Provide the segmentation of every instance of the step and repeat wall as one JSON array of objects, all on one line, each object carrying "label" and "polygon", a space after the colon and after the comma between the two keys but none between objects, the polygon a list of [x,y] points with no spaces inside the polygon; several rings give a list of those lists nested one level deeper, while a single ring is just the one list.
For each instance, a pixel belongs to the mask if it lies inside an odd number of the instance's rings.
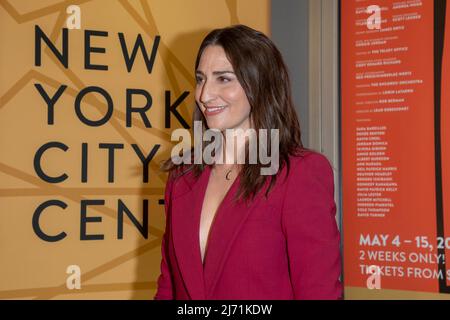
[{"label": "step and repeat wall", "polygon": [[372,1],[356,0],[343,0],[341,4],[341,73],[342,157],[344,276],[346,298],[450,298],[450,66],[450,3],[445,0]]},{"label": "step and repeat wall", "polygon": [[200,41],[212,29],[241,22],[269,34],[270,0],[192,0],[188,1],[174,0],[16,1],[0,1],[1,76],[0,87],[0,256],[1,264],[0,299],[153,299],[160,262],[160,245],[165,223],[163,198],[166,174],[159,172],[159,163],[170,155],[172,130],[190,126],[194,102],[194,61]]}]

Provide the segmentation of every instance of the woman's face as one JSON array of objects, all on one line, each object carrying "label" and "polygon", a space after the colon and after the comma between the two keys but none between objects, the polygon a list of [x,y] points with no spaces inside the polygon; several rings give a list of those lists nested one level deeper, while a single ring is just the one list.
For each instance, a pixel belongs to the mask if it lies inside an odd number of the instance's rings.
[{"label": "woman's face", "polygon": [[196,86],[195,99],[207,122],[209,128],[223,131],[226,129],[241,129],[245,130],[250,128],[250,105],[245,92],[238,80],[231,64],[227,57],[223,48],[217,45],[210,45],[204,49],[200,59],[198,67],[196,71]]}]

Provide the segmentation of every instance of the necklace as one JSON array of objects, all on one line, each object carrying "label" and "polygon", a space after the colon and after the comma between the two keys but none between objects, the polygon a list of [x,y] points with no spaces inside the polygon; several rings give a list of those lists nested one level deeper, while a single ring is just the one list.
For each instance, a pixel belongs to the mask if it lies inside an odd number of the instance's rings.
[{"label": "necklace", "polygon": [[232,169],[229,169],[226,171],[225,178],[228,182],[229,181],[231,180],[231,173],[233,172],[234,168],[230,168]]},{"label": "necklace", "polygon": [[232,171],[232,169],[231,169],[227,171],[226,176],[225,175],[226,180],[230,180],[229,175]]}]

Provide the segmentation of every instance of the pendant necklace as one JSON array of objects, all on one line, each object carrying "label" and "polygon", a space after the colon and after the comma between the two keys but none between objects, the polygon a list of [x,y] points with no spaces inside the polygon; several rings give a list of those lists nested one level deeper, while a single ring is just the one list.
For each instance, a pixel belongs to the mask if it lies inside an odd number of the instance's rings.
[{"label": "pendant necklace", "polygon": [[229,175],[232,171],[232,169],[229,169],[231,170],[227,170],[229,171],[227,172],[225,178],[227,179],[225,180],[230,180]]}]

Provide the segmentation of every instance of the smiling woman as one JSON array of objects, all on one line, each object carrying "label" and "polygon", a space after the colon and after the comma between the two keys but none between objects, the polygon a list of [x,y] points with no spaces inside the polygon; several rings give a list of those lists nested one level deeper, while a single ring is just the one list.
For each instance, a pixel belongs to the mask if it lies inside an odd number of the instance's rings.
[{"label": "smiling woman", "polygon": [[[224,163],[189,162],[175,163],[171,158],[164,163],[163,168],[170,173],[165,192],[166,229],[162,244],[161,274],[155,299],[339,299],[343,293],[339,279],[341,271],[339,243],[340,237],[335,218],[334,185],[332,168],[324,156],[304,148],[301,141],[299,123],[292,101],[288,72],[280,53],[271,40],[262,33],[243,25],[237,25],[211,31],[202,42],[197,57],[195,68],[197,83],[195,93],[196,106],[193,119],[205,129],[214,129],[222,134],[222,152],[228,160]],[[277,157],[280,168],[270,175],[262,175],[260,170],[268,165],[258,158],[256,164],[249,161],[249,141],[235,148],[226,148],[232,143],[228,134],[230,130],[238,134],[247,130],[263,131],[278,129],[277,144],[257,142],[258,147],[265,145],[269,154]],[[272,136],[256,134],[256,139],[272,140]],[[236,160],[244,153],[246,161],[243,165]],[[187,155],[194,157],[195,149]],[[205,144],[200,147],[205,150],[209,145]]]},{"label": "smiling woman", "polygon": [[246,129],[250,128],[250,105],[245,92],[238,80],[223,48],[218,45],[212,45],[205,48],[201,56],[196,72],[197,86],[196,85],[195,97],[197,104],[205,116],[209,128],[215,128],[221,131],[228,129]]}]

